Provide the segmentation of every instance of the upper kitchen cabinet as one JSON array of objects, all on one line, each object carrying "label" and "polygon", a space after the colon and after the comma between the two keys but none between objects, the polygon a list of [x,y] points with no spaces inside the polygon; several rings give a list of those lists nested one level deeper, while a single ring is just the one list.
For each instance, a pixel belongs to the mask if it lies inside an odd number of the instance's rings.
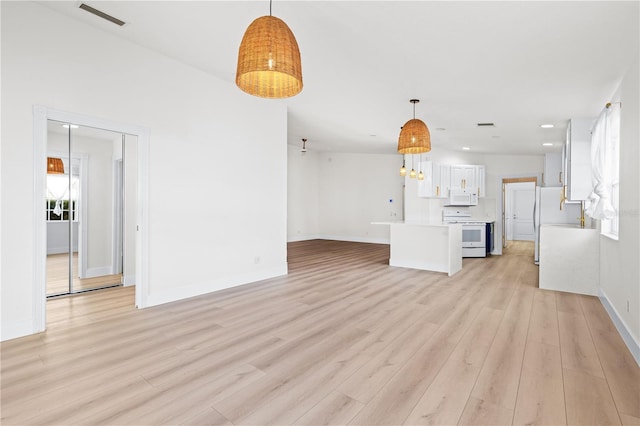
[{"label": "upper kitchen cabinet", "polygon": [[426,161],[422,163],[422,168],[425,178],[423,181],[418,181],[418,196],[430,198],[448,198],[451,189],[465,189],[478,191],[478,197],[484,197],[485,193],[485,165],[453,165],[441,164],[430,161]]},{"label": "upper kitchen cabinet", "polygon": [[544,166],[543,181],[542,186],[549,187],[558,187],[563,185],[563,154],[560,152],[556,153],[546,153],[544,159]]},{"label": "upper kitchen cabinet", "polygon": [[474,191],[477,191],[479,197],[483,197],[485,194],[485,165],[452,165],[450,175],[451,175],[450,186],[451,189],[465,189]]},{"label": "upper kitchen cabinet", "polygon": [[591,127],[594,119],[571,119],[568,124],[565,148],[566,174],[565,182],[566,186],[566,196],[568,201],[579,201],[588,199],[592,191],[591,161],[590,157],[591,141]]},{"label": "upper kitchen cabinet", "polygon": [[476,187],[476,166],[470,165],[451,165],[451,189],[472,189]]},{"label": "upper kitchen cabinet", "polygon": [[424,173],[425,179],[418,182],[418,197],[435,198],[445,198],[449,196],[450,176],[450,166],[429,161],[424,161],[421,165],[421,169]]},{"label": "upper kitchen cabinet", "polygon": [[478,193],[478,197],[484,197],[485,195],[485,166],[483,165],[477,165],[476,168],[476,185]]}]

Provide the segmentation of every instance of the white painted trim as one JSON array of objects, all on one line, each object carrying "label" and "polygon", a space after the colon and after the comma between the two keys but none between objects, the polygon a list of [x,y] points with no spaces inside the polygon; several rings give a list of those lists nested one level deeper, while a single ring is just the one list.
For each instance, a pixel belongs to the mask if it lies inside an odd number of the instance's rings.
[{"label": "white painted trim", "polygon": [[287,242],[291,242],[304,241],[319,239],[320,237],[317,235],[299,235],[292,237],[288,238]]},{"label": "white painted trim", "polygon": [[494,251],[490,254],[495,255],[502,255],[502,219],[503,211],[502,204],[503,206],[502,179],[536,177],[537,181],[535,186],[539,186],[542,181],[542,173],[538,172],[533,172],[531,173],[525,173],[502,175],[497,176],[496,188],[498,196],[496,198],[496,214],[494,230]]},{"label": "white painted trim", "polygon": [[88,210],[88,185],[87,181],[88,173],[88,154],[80,154],[80,194],[78,218],[78,271],[79,278],[85,278],[87,275],[88,261],[88,257],[85,253],[88,247],[88,229],[86,225],[87,224],[88,216],[87,212]]},{"label": "white painted trim", "polygon": [[113,269],[111,265],[107,265],[109,266],[105,266],[90,268],[88,268],[86,272],[87,274],[85,278],[90,278],[99,277],[107,275],[112,275],[116,273]]},{"label": "white painted trim", "polygon": [[351,237],[339,236],[323,235],[319,235],[309,235],[292,237],[287,240],[287,242],[293,242],[313,240],[319,239],[340,241],[355,242],[369,243],[384,244],[390,244],[390,238],[373,238]]},{"label": "white painted trim", "polygon": [[320,239],[340,241],[355,242],[367,243],[384,244],[390,244],[390,238],[370,237],[360,237],[346,236],[324,235],[320,235],[315,239]]},{"label": "white painted trim", "polygon": [[[8,323],[3,321],[2,325],[1,336],[1,341],[5,341],[26,336],[34,333],[33,329],[35,321],[27,320]],[[45,330],[40,330],[36,332],[44,331]]]},{"label": "white painted trim", "polygon": [[626,345],[634,358],[640,368],[640,343],[631,333],[629,328],[610,301],[605,292],[600,287],[599,292],[599,297],[602,303],[617,329]]},{"label": "white painted trim", "polygon": [[122,280],[123,287],[124,286],[128,286],[135,285],[135,275],[123,275]]},{"label": "white painted trim", "polygon": [[122,159],[113,159],[112,160],[112,239],[112,251],[111,255],[112,267],[112,275],[123,272],[123,219],[124,215],[123,204],[123,195],[124,191],[123,180],[123,174],[124,172]]},{"label": "white painted trim", "polygon": [[136,306],[140,308],[147,306],[146,296],[149,292],[149,195],[149,130],[143,127],[53,109],[40,105],[34,105],[33,110],[34,172],[33,204],[34,230],[34,266],[32,274],[33,300],[32,311],[33,325],[28,332],[22,327],[18,327],[24,335],[44,331],[46,326],[46,219],[42,211],[42,202],[45,198],[45,187],[47,140],[47,123],[48,119],[118,132],[136,136],[138,140],[138,222],[139,226],[137,238],[136,261],[137,284],[136,289]]},{"label": "white painted trim", "polygon": [[[34,265],[32,275],[33,298],[32,311],[33,324],[31,330],[19,326],[11,331],[18,331],[22,334],[12,336],[16,337],[44,331],[46,327],[46,258],[47,254],[46,241],[47,230],[46,225],[46,218],[42,210],[43,201],[46,197],[46,190],[47,122],[47,108],[43,106],[33,106],[33,123],[34,153],[33,161],[34,173],[34,186],[33,190],[34,198],[33,227],[34,231],[33,252]],[[3,334],[3,340],[7,337]]]},{"label": "white painted trim", "polygon": [[279,265],[265,268],[243,274],[218,279],[211,281],[206,281],[192,284],[180,287],[175,287],[162,291],[154,292],[154,295],[147,297],[147,306],[153,306],[213,292],[224,289],[234,287],[280,276],[287,275],[288,271],[288,267],[286,262]]}]

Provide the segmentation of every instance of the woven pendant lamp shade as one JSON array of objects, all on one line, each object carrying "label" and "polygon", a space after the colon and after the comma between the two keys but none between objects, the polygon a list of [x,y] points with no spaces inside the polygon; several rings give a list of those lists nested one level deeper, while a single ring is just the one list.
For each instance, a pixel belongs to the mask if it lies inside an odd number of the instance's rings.
[{"label": "woven pendant lamp shade", "polygon": [[50,174],[64,174],[64,167],[62,159],[59,158],[47,157],[47,173]]},{"label": "woven pendant lamp shade", "polygon": [[263,16],[253,21],[246,30],[239,49],[236,82],[237,86],[245,92],[255,96],[266,98],[285,98],[293,96],[299,93],[303,86],[300,54],[297,42],[292,32],[283,20],[273,16]]},{"label": "woven pendant lamp shade", "polygon": [[418,154],[431,151],[430,133],[426,124],[422,121],[415,118],[415,105],[420,102],[419,99],[411,99],[410,101],[413,105],[413,119],[409,120],[401,129],[399,137],[397,152],[403,154]]},{"label": "woven pendant lamp shade", "polygon": [[405,154],[418,154],[431,151],[430,133],[426,125],[423,121],[414,118],[410,120],[402,127],[399,138],[398,145],[398,153]]}]

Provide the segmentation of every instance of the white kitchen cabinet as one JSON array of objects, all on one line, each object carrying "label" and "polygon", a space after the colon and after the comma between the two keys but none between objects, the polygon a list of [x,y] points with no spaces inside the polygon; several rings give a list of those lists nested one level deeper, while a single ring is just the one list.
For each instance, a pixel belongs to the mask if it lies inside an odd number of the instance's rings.
[{"label": "white kitchen cabinet", "polygon": [[451,178],[450,183],[450,189],[471,189],[476,188],[476,166],[470,165],[452,165],[450,175]]},{"label": "white kitchen cabinet", "polygon": [[436,193],[438,198],[449,198],[450,186],[451,166],[444,164],[438,164],[438,173],[439,179],[436,185]]},{"label": "white kitchen cabinet", "polygon": [[567,128],[566,149],[566,194],[568,201],[574,201],[587,200],[592,191],[591,162],[590,156],[591,144],[591,127],[594,119],[571,119]]},{"label": "white kitchen cabinet", "polygon": [[449,191],[449,174],[450,166],[432,162],[433,161],[425,161],[420,164],[425,177],[424,181],[418,181],[418,197],[435,198],[444,198],[448,197]]},{"label": "white kitchen cabinet", "polygon": [[563,180],[562,176],[563,170],[563,157],[561,152],[556,153],[546,153],[544,159],[544,166],[543,181],[542,186],[549,187],[557,187],[563,185]]},{"label": "white kitchen cabinet", "polygon": [[429,198],[448,198],[451,189],[465,189],[474,190],[478,192],[479,197],[485,197],[485,165],[450,165],[437,163],[430,161],[424,161],[422,164],[422,170],[425,175],[425,179],[418,182],[418,196]]},{"label": "white kitchen cabinet", "polygon": [[476,167],[475,165],[476,171],[476,185],[478,193],[478,197],[484,197],[485,195],[485,166],[483,165],[477,165]]},{"label": "white kitchen cabinet", "polygon": [[419,169],[423,172],[424,176],[424,180],[418,180],[418,196],[421,197],[431,198],[435,196],[434,185],[434,163],[431,161],[424,161],[419,164]]}]

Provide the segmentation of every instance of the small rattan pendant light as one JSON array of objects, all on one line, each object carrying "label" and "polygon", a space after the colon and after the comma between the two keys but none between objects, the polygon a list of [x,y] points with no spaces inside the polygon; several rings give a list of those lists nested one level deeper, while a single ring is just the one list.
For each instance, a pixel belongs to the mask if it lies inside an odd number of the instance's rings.
[{"label": "small rattan pendant light", "polygon": [[61,158],[47,157],[47,173],[50,174],[64,174],[64,167],[63,162]]},{"label": "small rattan pendant light", "polygon": [[415,118],[415,104],[419,102],[418,98],[409,100],[413,105],[414,118],[406,122],[404,126],[401,129],[398,142],[398,153],[405,154],[418,154],[431,151],[430,133],[426,124],[422,121]]},{"label": "small rattan pendant light", "polygon": [[299,93],[303,86],[300,54],[297,42],[292,32],[284,21],[271,15],[271,0],[270,1],[270,14],[256,19],[249,26],[244,35],[239,48],[236,81],[237,86],[245,92],[255,96],[266,98],[285,98],[293,96]]}]

